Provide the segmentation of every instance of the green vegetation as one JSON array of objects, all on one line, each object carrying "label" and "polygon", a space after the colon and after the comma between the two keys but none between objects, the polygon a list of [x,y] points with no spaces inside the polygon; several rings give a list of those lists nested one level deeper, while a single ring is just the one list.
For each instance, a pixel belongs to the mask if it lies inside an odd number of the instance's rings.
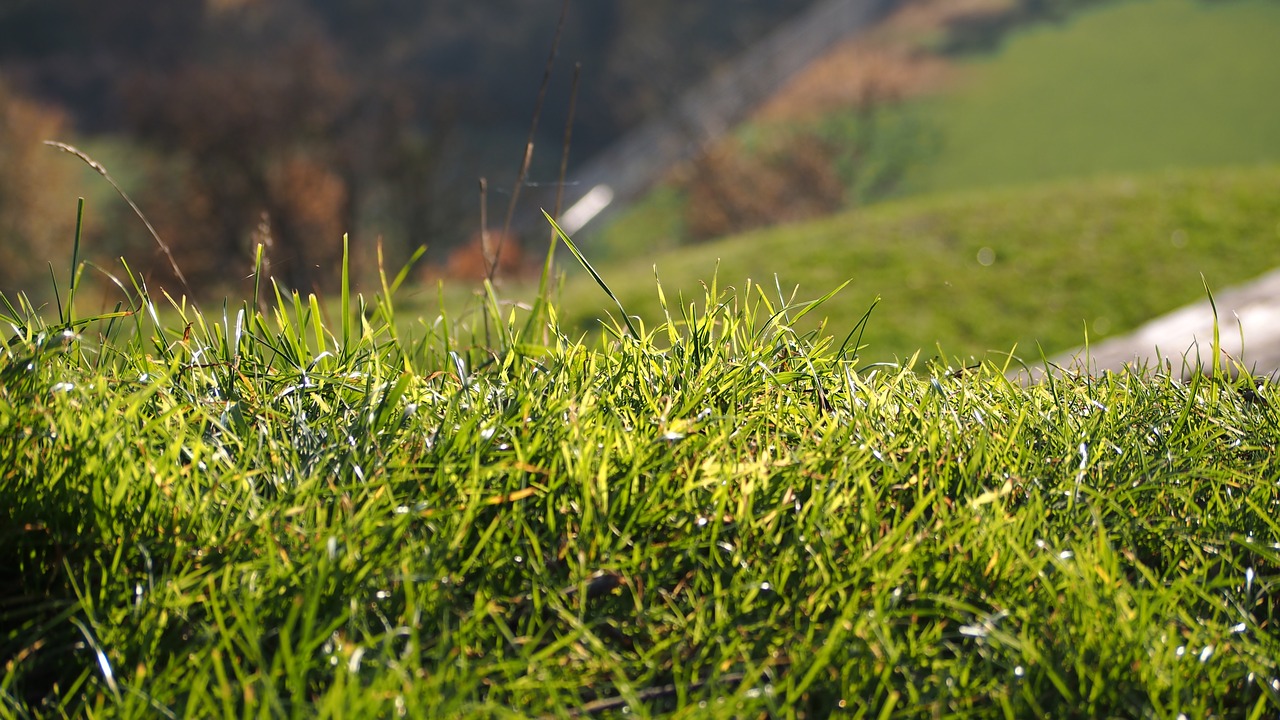
[{"label": "green vegetation", "polygon": [[688,201],[687,192],[674,183],[668,182],[659,186],[622,212],[618,218],[605,226],[591,244],[592,253],[603,259],[638,257],[679,247],[687,241],[685,216]]},{"label": "green vegetation", "polygon": [[[1032,365],[1040,359],[1040,348],[1051,354],[1093,339],[1129,330],[1156,315],[1204,297],[1203,277],[1215,290],[1251,278],[1275,264],[1275,246],[1280,237],[1280,165],[1260,168],[1181,171],[1143,177],[1120,177],[899,201],[803,224],[785,226],[658,255],[607,264],[602,270],[628,309],[652,323],[663,317],[654,288],[653,264],[669,298],[701,296],[700,281],[716,273],[723,283],[750,279],[772,288],[775,274],[781,287],[824,288],[851,280],[850,288],[826,305],[823,313],[843,323],[855,322],[877,295],[883,299],[865,336],[867,359],[904,359],[921,349],[931,356],[939,344],[949,354],[982,357],[988,352],[1006,353],[1013,349]],[[566,327],[591,328],[608,308],[590,281],[574,277],[565,289]]]},{"label": "green vegetation", "polygon": [[902,193],[910,170],[935,152],[937,137],[927,116],[916,104],[883,104],[872,108],[831,113],[807,120],[772,120],[747,123],[736,129],[730,138],[684,173],[690,177],[669,179],[604,226],[591,243],[594,252],[605,258],[635,257],[742,230],[825,215],[840,208],[880,201]]},{"label": "green vegetation", "polygon": [[[1038,24],[1012,35],[999,53],[957,62],[960,80],[947,93],[879,107],[874,141],[865,145],[856,110],[844,110],[807,122],[749,123],[734,134],[744,145],[778,143],[800,133],[831,148],[832,169],[846,185],[845,201],[853,207],[896,197],[1195,167],[1242,166],[1280,162],[1280,100],[1274,70],[1280,66],[1280,4],[1266,0],[1129,0],[1073,12],[1059,25]],[[685,197],[667,184],[600,230],[597,244],[603,254],[631,257],[692,240],[679,218],[701,209],[689,207]],[[773,217],[785,217],[784,206]]]},{"label": "green vegetation", "polygon": [[1208,2],[1193,0],[1143,0],[1110,5],[1074,16],[1063,26],[1041,26],[1013,37],[1001,53],[969,66],[970,79],[937,108],[943,147],[935,161],[922,170],[919,187],[939,191],[1109,173],[1151,171],[1174,167],[1280,162],[1280,101],[1274,69],[1280,66],[1280,4],[1263,0]]},{"label": "green vegetation", "polygon": [[254,302],[206,314],[176,302],[170,324],[127,276],[120,311],[90,319],[75,315],[74,285],[47,323],[27,305],[8,306],[0,365],[0,647],[0,706],[6,716],[177,717],[569,716],[796,717],[846,712],[853,717],[1263,716],[1280,710],[1278,445],[1280,426],[1273,389],[1243,380],[1108,375],[1020,388],[990,364],[968,372],[861,366],[851,347],[792,326],[825,308],[786,302],[751,284],[734,296],[717,289],[638,339],[618,324],[602,343],[584,347],[559,335],[552,307],[539,303],[521,317],[502,312],[490,292],[474,334],[462,334],[443,316],[397,331],[391,280],[371,303],[342,291],[339,317],[326,324],[318,301],[276,293],[268,315]]}]

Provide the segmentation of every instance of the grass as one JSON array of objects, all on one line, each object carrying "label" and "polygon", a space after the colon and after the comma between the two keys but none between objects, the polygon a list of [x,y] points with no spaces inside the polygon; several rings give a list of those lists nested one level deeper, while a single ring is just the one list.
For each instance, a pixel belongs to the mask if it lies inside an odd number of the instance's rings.
[{"label": "grass", "polygon": [[[960,81],[939,96],[915,98],[887,111],[870,157],[860,164],[834,159],[837,172],[849,185],[846,196],[853,206],[887,199],[1109,176],[1149,174],[1174,169],[1259,165],[1280,162],[1280,93],[1276,92],[1274,68],[1280,67],[1280,5],[1266,0],[1128,0],[1074,13],[1061,25],[1038,25],[1014,34],[999,53],[957,62]],[[680,220],[688,210],[685,197],[669,182],[627,210],[585,243],[602,256],[634,257],[689,241]],[[735,137],[765,142],[794,133],[808,133],[829,141],[856,142],[858,126],[850,109],[807,122],[751,123],[735,130]],[[874,179],[887,168],[902,176],[884,192],[868,192],[852,180]]]},{"label": "grass", "polygon": [[839,321],[839,341],[795,325],[826,307],[788,301],[752,284],[735,294],[710,285],[701,300],[634,334],[617,324],[603,341],[583,346],[559,331],[556,308],[540,302],[525,316],[502,311],[491,289],[475,333],[461,333],[447,316],[405,324],[392,302],[400,277],[369,301],[343,290],[339,318],[324,323],[318,301],[260,287],[275,309],[260,314],[258,299],[205,312],[170,301],[176,322],[162,321],[153,299],[124,273],[119,311],[85,318],[64,292],[54,317],[15,299],[6,312],[0,368],[0,632],[0,706],[6,716],[167,717],[563,716],[786,717],[1272,716],[1280,707],[1278,444],[1280,425],[1273,389],[1220,375],[1184,382],[1163,375],[1062,378],[1030,388],[1010,384],[994,364],[963,372],[866,365],[856,355],[856,324]]},{"label": "grass", "polygon": [[1002,52],[968,66],[969,79],[935,107],[943,147],[916,180],[919,190],[939,192],[1115,173],[1153,172],[1171,168],[1280,162],[1280,94],[1276,94],[1273,68],[1280,66],[1280,44],[1273,41],[1280,28],[1280,5],[1264,0],[1209,2],[1197,0],[1130,0],[1075,15],[1061,26],[1040,26],[1012,37]]},{"label": "grass", "polygon": [[[1203,298],[1202,274],[1214,290],[1249,279],[1275,264],[1275,245],[1280,236],[1280,165],[1256,168],[1178,171],[1146,176],[1121,176],[1038,186],[909,199],[806,223],[780,227],[648,257],[603,263],[602,271],[629,310],[653,324],[664,317],[653,287],[654,265],[669,297],[701,298],[701,280],[717,272],[722,281],[754,280],[772,288],[775,276],[782,288],[830,288],[850,279],[849,289],[824,306],[824,314],[848,325],[861,316],[877,295],[883,299],[865,336],[867,360],[904,360],[922,349],[928,358],[938,347],[961,358],[1016,350],[1028,363],[1084,342],[1129,330],[1161,313]],[[609,307],[589,280],[572,277],[564,292],[564,327],[593,328]]]}]

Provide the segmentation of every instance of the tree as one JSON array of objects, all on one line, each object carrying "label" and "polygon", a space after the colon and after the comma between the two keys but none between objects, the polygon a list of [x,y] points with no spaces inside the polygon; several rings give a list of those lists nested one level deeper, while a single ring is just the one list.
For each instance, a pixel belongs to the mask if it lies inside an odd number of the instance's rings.
[{"label": "tree", "polygon": [[[289,285],[304,290],[336,280],[332,271],[344,231],[352,226],[352,206],[343,159],[333,139],[339,136],[343,120],[350,112],[350,82],[328,42],[289,2],[231,8],[205,23],[197,47],[177,67],[137,69],[123,86],[129,127],[146,141],[182,159],[185,170],[176,181],[182,192],[151,193],[155,211],[193,281],[202,285],[228,281],[227,266],[243,277],[252,258],[251,237],[264,215],[269,219],[273,270]],[[273,35],[275,42],[262,42],[262,34]]]}]

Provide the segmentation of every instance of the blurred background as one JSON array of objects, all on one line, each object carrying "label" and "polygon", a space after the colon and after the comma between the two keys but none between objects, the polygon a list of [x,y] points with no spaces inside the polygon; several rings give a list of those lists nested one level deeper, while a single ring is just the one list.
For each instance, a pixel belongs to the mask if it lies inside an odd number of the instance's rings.
[{"label": "blurred background", "polygon": [[[0,6],[0,227],[3,233],[3,288],[26,288],[46,275],[44,261],[64,257],[77,194],[90,197],[88,246],[105,258],[124,253],[141,266],[162,274],[145,231],[101,181],[87,180],[74,159],[39,145],[46,138],[72,143],[103,163],[150,217],[196,287],[216,295],[227,281],[249,273],[250,246],[266,219],[279,258],[274,268],[287,283],[304,290],[333,281],[331,265],[345,231],[361,246],[380,236],[394,259],[423,244],[440,264],[479,227],[477,179],[486,176],[499,225],[522,159],[530,121],[561,11],[559,0],[489,0],[465,3],[424,0],[199,0],[92,2],[85,0],[5,0]],[[541,117],[530,184],[556,183],[574,62],[583,66],[572,140],[574,162],[591,156],[803,7],[791,0],[685,2],[614,0],[573,3],[565,20],[555,71]]]},{"label": "blurred background", "polygon": [[[513,284],[538,267],[549,237],[538,208],[553,206],[570,107],[574,109],[564,207],[602,185],[614,200],[574,219],[583,246],[653,292],[653,264],[709,275],[720,257],[730,270],[762,280],[775,273],[820,293],[853,276],[863,287],[850,314],[880,293],[907,308],[938,305],[918,319],[919,339],[890,325],[878,342],[890,353],[942,338],[968,350],[1042,338],[987,322],[1002,313],[1023,327],[1061,316],[1064,327],[1043,333],[1060,346],[1084,324],[1103,336],[1126,328],[1195,294],[1181,274],[1232,282],[1265,269],[1280,234],[1276,168],[1280,154],[1280,2],[1269,0],[599,0],[571,2],[558,35],[562,4],[555,0],[167,0],[5,0],[0,5],[0,290],[46,297],[50,261],[60,269],[69,257],[78,195],[88,198],[84,242],[88,258],[114,271],[121,255],[153,285],[181,291],[147,231],[113,190],[78,159],[41,144],[44,139],[69,142],[102,163],[152,221],[198,295],[243,297],[257,243],[267,244],[272,275],[304,293],[335,286],[343,234],[349,232],[359,278],[370,279],[376,242],[394,271],[421,245],[429,249],[415,280],[476,282],[485,271],[478,179],[486,178],[487,227],[501,229],[515,188],[549,50],[559,47],[499,275]],[[1110,302],[1109,313],[1076,296],[1125,285],[1134,261],[1117,247],[1152,261],[1150,283],[1178,288]],[[1021,315],[991,287],[1051,299]]]}]

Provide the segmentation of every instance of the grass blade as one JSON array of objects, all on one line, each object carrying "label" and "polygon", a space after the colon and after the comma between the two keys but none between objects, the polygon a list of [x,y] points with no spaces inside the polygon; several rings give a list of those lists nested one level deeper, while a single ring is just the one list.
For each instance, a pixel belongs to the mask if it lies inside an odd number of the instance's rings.
[{"label": "grass blade", "polygon": [[622,304],[604,280],[572,241],[568,234],[563,231],[552,216],[544,210],[543,214],[575,258],[608,296],[612,299],[619,310],[626,326],[634,339],[640,340],[641,335],[637,330]]}]

